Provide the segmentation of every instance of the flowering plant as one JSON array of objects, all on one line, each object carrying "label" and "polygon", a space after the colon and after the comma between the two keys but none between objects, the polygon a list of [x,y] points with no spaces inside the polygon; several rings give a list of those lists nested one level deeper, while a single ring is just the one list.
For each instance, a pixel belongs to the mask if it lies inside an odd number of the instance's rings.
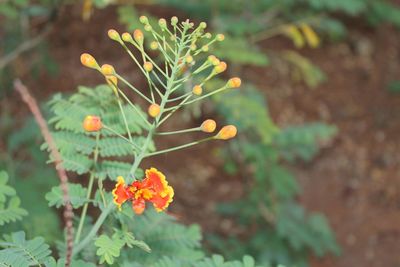
[{"label": "flowering plant", "polygon": [[[151,243],[155,238],[145,238],[151,232],[155,232],[159,235],[174,233],[184,239],[174,251],[174,244],[168,243],[169,255],[183,251],[188,254],[187,259],[201,260],[198,230],[188,229],[171,221],[167,215],[161,215],[173,201],[174,191],[165,174],[153,167],[148,168],[144,173],[140,167],[143,159],[189,147],[211,140],[227,140],[236,136],[237,130],[234,125],[222,126],[216,134],[217,124],[213,119],[208,119],[195,128],[163,131],[159,128],[181,108],[227,90],[240,87],[242,81],[234,76],[218,89],[205,91],[204,85],[209,81],[226,70],[227,64],[216,57],[207,53],[214,42],[224,41],[224,35],[218,34],[213,37],[211,33],[205,32],[206,23],[202,22],[197,26],[188,20],[179,22],[177,17],[172,17],[169,24],[165,19],[160,19],[157,26],[150,23],[147,17],[142,16],[139,20],[143,23],[147,38],[139,28],[131,34],[126,32],[121,34],[112,29],[108,31],[109,38],[119,43],[146,78],[148,90],[140,90],[117,71],[115,67],[109,64],[99,65],[94,57],[86,52],[81,55],[81,62],[84,66],[96,70],[104,77],[107,84],[93,88],[81,87],[78,92],[66,100],[57,94],[49,104],[54,115],[49,121],[53,126],[54,145],[49,137],[43,147],[53,152],[55,146],[58,153],[51,153],[51,160],[57,164],[59,170],[73,171],[80,175],[89,173],[89,180],[86,187],[79,183],[68,183],[68,186],[55,187],[46,196],[50,206],[65,206],[66,230],[66,247],[60,246],[60,259],[56,264],[42,240],[36,241],[42,245],[41,256],[34,264],[54,266],[91,266],[88,262],[95,260],[93,253],[94,247],[100,263],[112,264],[121,256],[126,263],[132,257],[136,263],[148,264],[146,256],[139,257],[133,252],[123,253],[123,247],[139,247],[144,251],[149,252],[162,242]],[[158,136],[185,134],[192,132],[202,132],[208,136],[199,140],[160,150],[156,150],[153,139]],[[4,254],[0,253],[0,261],[13,266],[15,262],[5,257],[13,248],[12,243],[4,243]],[[88,208],[91,204],[100,209],[100,214],[92,225],[91,217],[88,213]],[[73,228],[73,209],[82,208],[77,227]],[[163,58],[162,63],[157,63],[147,51],[147,46]],[[146,106],[142,109],[138,103],[134,103],[132,94],[139,96]],[[188,91],[186,90],[188,82],[199,81]],[[254,265],[254,261],[244,257],[248,267]],[[113,189],[108,189],[106,178],[111,179]],[[223,263],[219,257],[206,260]],[[156,212],[145,208],[150,202]],[[129,164],[126,160],[127,156],[134,159]],[[152,223],[152,229],[146,229],[148,222]],[[22,238],[19,234],[14,236],[16,240]],[[33,253],[25,248],[24,253]],[[64,182],[68,179],[63,172]],[[179,238],[168,238],[166,240],[176,240]],[[174,260],[171,266],[177,266]]]}]

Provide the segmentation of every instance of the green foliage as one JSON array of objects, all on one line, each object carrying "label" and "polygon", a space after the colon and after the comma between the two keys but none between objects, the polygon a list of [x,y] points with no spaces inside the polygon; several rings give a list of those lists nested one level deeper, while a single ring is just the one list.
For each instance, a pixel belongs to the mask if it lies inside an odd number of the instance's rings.
[{"label": "green foliage", "polygon": [[21,219],[28,214],[26,210],[20,207],[20,199],[16,195],[16,191],[12,187],[7,185],[8,177],[7,173],[4,171],[0,171],[0,226],[1,226],[7,223],[14,222]]},{"label": "green foliage", "polygon": [[395,80],[393,81],[392,81],[388,84],[386,88],[387,88],[387,89],[390,93],[399,94],[400,92],[400,82],[399,80]]},{"label": "green foliage", "polygon": [[[249,256],[244,256],[242,261],[225,261],[223,257],[219,255],[214,255],[211,257],[202,259],[202,260],[190,263],[184,263],[174,258],[168,257],[164,257],[149,267],[262,267],[259,265],[256,266],[253,258]],[[133,265],[136,267],[144,267],[144,265]],[[127,263],[126,266],[132,266]]]},{"label": "green foliage", "polygon": [[0,245],[3,249],[0,252],[0,263],[3,266],[18,267],[35,266],[39,265],[39,266],[51,264],[50,263],[55,260],[51,258],[51,252],[48,245],[45,243],[43,238],[37,237],[31,240],[25,240],[25,232],[17,232],[12,234],[9,236],[5,236],[5,241],[0,241]]},{"label": "green foliage", "polygon": [[[69,266],[74,267],[96,267],[96,265],[95,264],[86,262],[82,260],[72,260],[71,265]],[[63,258],[59,260],[58,259],[57,263],[53,262],[50,264],[49,263],[49,267],[64,267],[65,265],[65,259]]]},{"label": "green foliage", "polygon": [[[111,88],[107,85],[100,85],[95,88],[79,87],[78,92],[66,100],[58,93],[49,103],[53,116],[49,121],[54,127],[54,134],[56,143],[60,150],[63,160],[63,166],[66,170],[75,172],[81,175],[94,171],[97,177],[102,179],[109,178],[115,181],[117,176],[122,175],[128,175],[130,166],[131,165],[121,160],[116,160],[115,157],[131,156],[135,154],[135,149],[114,133],[105,129],[102,130],[96,147],[96,138],[95,134],[85,133],[81,123],[87,115],[95,115],[101,117],[103,123],[116,132],[121,135],[126,135],[128,130],[124,126],[123,118],[120,112],[117,101]],[[145,127],[141,119],[133,108],[128,105],[124,105],[123,107],[128,123],[129,130],[133,134],[140,135]],[[133,141],[139,148],[144,141],[143,137],[133,135]],[[92,157],[96,150],[99,152],[99,159],[95,170],[94,161]],[[42,149],[48,149],[47,144],[43,144]],[[137,107],[144,117],[147,115]],[[150,145],[150,150],[154,150],[154,145]],[[140,170],[137,175],[141,174]]]},{"label": "green foliage", "polygon": [[298,53],[294,51],[287,51],[282,54],[284,59],[293,67],[293,71],[291,73],[293,81],[302,81],[310,88],[314,88],[327,79],[324,73],[308,59],[302,56]]},{"label": "green foliage", "polygon": [[101,257],[100,258],[100,264],[106,262],[109,264],[113,264],[115,259],[115,258],[119,257],[121,248],[122,248],[124,244],[123,240],[115,236],[111,238],[105,235],[102,235],[97,238],[95,242],[95,246],[98,247],[96,254]]},{"label": "green foliage", "polygon": [[274,139],[274,143],[279,151],[282,157],[289,161],[294,161],[297,157],[307,161],[311,160],[315,156],[319,149],[318,142],[323,142],[330,139],[335,135],[337,131],[336,127],[328,125],[321,123],[309,123],[304,125],[296,126],[290,126],[283,129]]},{"label": "green foliage", "polygon": [[243,129],[255,136],[261,139],[263,143],[270,144],[275,135],[279,132],[278,128],[275,126],[270,117],[268,111],[265,107],[265,103],[261,94],[255,87],[249,85],[238,91],[232,91],[220,96],[215,96],[214,99],[217,110],[220,114],[224,116],[229,124],[236,125],[240,131]]},{"label": "green foliage", "polygon": [[248,64],[258,66],[264,66],[268,65],[269,61],[267,55],[259,50],[257,47],[249,43],[245,38],[239,37],[226,37],[225,41],[218,44],[214,50],[215,55],[220,58],[229,60],[232,63],[241,65],[242,64]]},{"label": "green foliage", "polygon": [[239,255],[248,254],[254,255],[259,262],[268,263],[307,266],[308,253],[313,252],[319,256],[323,255],[329,252],[338,253],[338,249],[332,232],[325,218],[319,214],[309,214],[300,206],[295,203],[295,198],[300,189],[293,175],[279,163],[284,159],[292,161],[298,158],[305,160],[311,160],[319,150],[319,142],[331,139],[336,133],[335,127],[321,123],[315,123],[278,129],[271,119],[263,96],[256,90],[250,86],[245,86],[240,93],[232,92],[221,97],[213,99],[218,112],[226,118],[227,122],[237,125],[240,133],[240,137],[230,142],[229,149],[222,151],[222,155],[227,159],[227,169],[232,172],[236,171],[235,163],[245,164],[246,168],[240,170],[247,175],[244,181],[247,185],[246,197],[237,202],[220,205],[219,210],[222,214],[234,217],[238,224],[244,227],[256,227],[254,234],[227,238],[212,236],[207,240],[220,252],[230,258],[234,258]]},{"label": "green foliage", "polygon": [[[72,183],[68,184],[68,190],[69,196],[71,203],[72,207],[76,209],[82,206],[89,201],[86,197],[87,193],[87,189],[85,188],[80,184],[70,184]],[[50,192],[48,192],[45,196],[46,200],[49,202],[49,206],[55,206],[58,208],[63,205],[64,205],[63,200],[63,195],[60,186],[57,186],[52,188]]]},{"label": "green foliage", "polygon": [[173,255],[175,259],[185,262],[191,262],[202,258],[203,254],[200,249],[201,232],[198,226],[194,225],[187,227],[176,222],[173,217],[163,213],[158,213],[152,209],[149,209],[144,215],[138,216],[133,219],[126,216],[121,216],[120,220],[123,225],[127,225],[130,230],[134,233],[136,239],[141,240],[151,249],[151,253],[145,250],[133,249],[135,250],[124,251],[123,257],[130,262],[134,261],[143,265],[146,266],[153,264],[163,257]]}]

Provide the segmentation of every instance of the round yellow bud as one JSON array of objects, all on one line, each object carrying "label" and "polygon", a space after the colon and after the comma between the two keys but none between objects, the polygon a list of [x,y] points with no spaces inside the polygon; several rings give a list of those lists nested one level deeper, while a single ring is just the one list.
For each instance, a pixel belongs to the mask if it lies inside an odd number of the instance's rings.
[{"label": "round yellow bud", "polygon": [[140,29],[137,29],[134,31],[134,35],[133,33],[135,41],[139,44],[143,44],[144,37],[143,33]]},{"label": "round yellow bud", "polygon": [[205,38],[210,39],[212,37],[211,33],[206,33],[204,36]]},{"label": "round yellow bud", "polygon": [[108,29],[108,34],[109,38],[115,41],[116,41],[120,42],[121,40],[119,33],[115,30],[114,29],[110,29],[109,31]]},{"label": "round yellow bud", "polygon": [[83,122],[83,127],[85,131],[90,132],[94,132],[98,131],[102,129],[102,122],[100,117],[92,115],[87,115],[89,116],[86,116]]},{"label": "round yellow bud", "polygon": [[206,120],[202,123],[200,127],[202,132],[210,133],[214,132],[216,128],[216,123],[215,121],[211,119],[208,119]]},{"label": "round yellow bud", "polygon": [[230,79],[229,79],[227,83],[227,86],[230,88],[237,88],[241,86],[241,79],[239,77],[235,77]]},{"label": "round yellow bud", "polygon": [[83,53],[80,57],[80,60],[83,66],[91,68],[95,69],[98,69],[99,67],[97,62],[93,56],[87,53]]},{"label": "round yellow bud", "polygon": [[160,112],[160,106],[157,104],[151,104],[148,109],[148,114],[152,117],[154,118],[158,116]]},{"label": "round yellow bud", "polygon": [[227,125],[222,128],[215,137],[216,139],[227,140],[232,138],[236,136],[237,132],[237,128],[233,125]]},{"label": "round yellow bud", "polygon": [[141,15],[139,19],[141,23],[146,24],[148,23],[148,18],[147,17],[142,15],[142,17]]},{"label": "round yellow bud", "polygon": [[115,70],[113,66],[109,64],[104,64],[101,66],[101,70],[102,74],[106,76],[106,75],[110,75],[115,73]]},{"label": "round yellow bud", "polygon": [[208,25],[204,22],[201,22],[199,25],[199,26],[201,29],[205,29],[207,26]]},{"label": "round yellow bud", "polygon": [[157,42],[156,41],[152,41],[150,44],[150,48],[153,50],[157,50],[159,46]]},{"label": "round yellow bud", "polygon": [[216,57],[214,55],[210,55],[208,58],[208,60],[212,65],[216,66],[220,64],[220,60]]},{"label": "round yellow bud", "polygon": [[209,46],[208,45],[204,45],[203,47],[202,45],[202,50],[203,52],[207,52],[209,50]]},{"label": "round yellow bud", "polygon": [[171,25],[174,26],[178,23],[178,18],[175,16],[174,15],[171,19]]},{"label": "round yellow bud", "polygon": [[221,61],[218,65],[214,67],[215,74],[216,73],[218,74],[224,72],[226,70],[227,66],[227,64],[225,62]]},{"label": "round yellow bud", "polygon": [[197,49],[197,46],[194,44],[193,43],[190,47],[190,50],[193,51]]},{"label": "round yellow bud", "polygon": [[131,34],[127,32],[124,32],[121,36],[123,41],[128,42],[133,42],[133,40]]},{"label": "round yellow bud", "polygon": [[195,85],[192,90],[192,93],[198,96],[200,96],[202,93],[202,87],[199,85]]},{"label": "round yellow bud", "polygon": [[153,64],[150,62],[145,62],[143,66],[144,69],[148,72],[152,71],[153,69]]},{"label": "round yellow bud", "polygon": [[144,26],[145,31],[151,31],[152,29],[151,25],[148,24]]},{"label": "round yellow bud", "polygon": [[165,19],[164,18],[160,18],[158,22],[160,27],[163,28],[165,28],[167,24]]},{"label": "round yellow bud", "polygon": [[222,34],[217,34],[216,36],[216,40],[219,41],[223,41],[225,38],[226,37]]},{"label": "round yellow bud", "polygon": [[189,57],[188,55],[185,59],[186,63],[190,64],[191,63],[193,62],[193,57],[189,55]]}]

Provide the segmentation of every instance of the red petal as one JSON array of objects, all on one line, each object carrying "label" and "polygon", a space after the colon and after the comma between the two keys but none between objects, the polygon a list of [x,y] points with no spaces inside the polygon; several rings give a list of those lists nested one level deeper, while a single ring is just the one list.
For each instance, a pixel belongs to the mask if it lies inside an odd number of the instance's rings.
[{"label": "red petal", "polygon": [[114,199],[113,199],[115,204],[117,205],[119,209],[121,209],[121,205],[125,202],[130,198],[130,194],[129,193],[125,187],[125,182],[122,176],[120,176],[119,175],[117,184],[116,184],[114,189],[112,192]]}]

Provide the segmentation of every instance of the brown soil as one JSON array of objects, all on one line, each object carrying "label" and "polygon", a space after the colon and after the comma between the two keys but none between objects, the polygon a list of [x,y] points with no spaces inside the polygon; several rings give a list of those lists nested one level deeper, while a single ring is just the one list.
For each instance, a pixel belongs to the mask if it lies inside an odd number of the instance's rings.
[{"label": "brown soil", "polygon": [[[400,38],[397,31],[386,25],[376,30],[352,27],[349,41],[324,45],[321,49],[300,51],[323,69],[329,80],[314,90],[287,80],[288,74],[278,68],[248,68],[243,79],[256,84],[263,90],[268,98],[272,115],[276,123],[281,126],[313,121],[325,121],[336,125],[340,131],[332,144],[326,148],[310,163],[301,163],[291,167],[303,187],[301,202],[312,211],[320,211],[327,215],[336,233],[343,252],[341,256],[336,258],[312,259],[312,265],[317,267],[344,267],[351,266],[376,267],[400,266],[400,164],[399,145],[400,95],[390,93],[385,89],[387,82],[400,78]],[[139,83],[141,79],[119,46],[107,39],[106,30],[110,28],[119,28],[114,9],[98,10],[88,23],[82,23],[78,9],[68,9],[57,24],[55,33],[50,36],[50,52],[60,66],[60,73],[56,78],[42,72],[39,82],[27,76],[23,79],[39,99],[45,99],[55,92],[72,91],[80,84],[89,86],[104,82],[96,72],[81,67],[78,56],[85,51],[92,53],[101,62],[113,64],[118,70]],[[221,173],[222,163],[215,158],[215,145],[210,143],[168,155],[156,157],[154,165],[165,171],[176,189],[176,198],[172,210],[182,221],[200,223],[205,231],[227,231],[231,226],[231,222],[217,217],[214,204],[237,198],[241,195],[240,179]],[[265,48],[270,54],[290,45],[284,40],[277,39],[265,42]],[[181,143],[186,140],[167,139],[160,146]],[[188,123],[176,119],[169,128],[178,128]],[[14,101],[19,101],[18,96],[12,95]]]}]

